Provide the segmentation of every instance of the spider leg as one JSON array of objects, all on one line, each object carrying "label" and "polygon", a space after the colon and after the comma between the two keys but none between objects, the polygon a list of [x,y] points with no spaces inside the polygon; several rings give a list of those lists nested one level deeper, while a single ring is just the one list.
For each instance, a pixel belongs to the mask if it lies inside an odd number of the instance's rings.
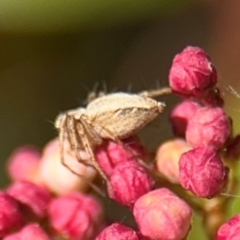
[{"label": "spider leg", "polygon": [[65,127],[66,131],[67,139],[70,146],[71,150],[74,150],[76,146],[74,140],[73,141],[74,135],[72,130],[73,126],[73,120],[72,116],[68,116],[68,120],[69,119],[66,123],[66,129]]},{"label": "spider leg", "polygon": [[79,133],[78,124],[82,124],[78,121],[80,120],[73,119],[73,138],[72,140],[74,144],[74,149],[75,156],[78,162],[88,166],[92,167],[94,166],[90,163],[89,163],[88,159],[82,159],[79,153],[79,151],[83,150],[86,151],[84,145],[81,134]]},{"label": "spider leg", "polygon": [[168,87],[164,87],[156,90],[144,91],[143,91],[137,94],[139,95],[139,96],[151,98],[156,98],[160,96],[172,94],[172,90]]},{"label": "spider leg", "polygon": [[[103,197],[106,197],[105,193],[99,188],[95,185],[91,183],[92,182],[86,180],[85,177],[74,170],[65,162],[64,153],[65,155],[64,147],[65,133],[67,125],[68,118],[69,117],[65,116],[61,123],[61,129],[59,133],[60,153],[60,158],[61,164],[65,167],[71,172],[79,177],[86,183],[94,190],[100,195]],[[67,130],[67,135],[69,134]]]},{"label": "spider leg", "polygon": [[88,123],[88,122],[84,120],[88,118],[85,116],[86,117],[81,117],[78,125],[77,126],[79,135],[80,135],[84,148],[85,152],[86,151],[89,156],[89,164],[91,164],[99,173],[106,182],[107,184],[109,181],[106,175],[101,168],[96,160],[92,149],[92,145],[90,143],[88,136],[88,132],[85,128],[85,126],[87,126],[92,123]]}]

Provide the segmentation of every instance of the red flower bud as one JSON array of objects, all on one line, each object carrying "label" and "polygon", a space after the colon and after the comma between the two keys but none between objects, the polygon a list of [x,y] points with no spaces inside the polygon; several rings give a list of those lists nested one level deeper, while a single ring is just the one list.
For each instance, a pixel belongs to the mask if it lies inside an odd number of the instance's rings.
[{"label": "red flower bud", "polygon": [[185,202],[176,195],[169,190],[165,188],[161,188],[150,192],[144,195],[138,199],[134,205],[133,212],[136,221],[139,228],[140,233],[148,239],[167,240],[182,240],[187,234],[190,229],[191,225],[192,210]]},{"label": "red flower bud", "polygon": [[104,141],[101,145],[96,147],[94,152],[97,160],[100,166],[105,173],[109,176],[111,175],[114,168],[119,164],[123,162],[130,161],[135,161],[139,158],[143,160],[145,160],[148,158],[149,154],[147,150],[141,143],[139,138],[135,136],[132,136],[128,138],[123,140],[123,144],[125,145],[126,149],[125,149],[117,143],[113,141],[107,140],[109,141]]},{"label": "red flower bud", "polygon": [[180,103],[176,106],[175,107],[170,114],[170,120],[172,125],[173,131],[176,136],[183,137],[184,139],[185,135],[186,129],[189,121],[195,113],[200,106],[200,105],[194,102],[189,100],[186,100]]},{"label": "red flower bud", "polygon": [[73,240],[89,240],[93,239],[98,234],[99,230],[102,225],[103,213],[102,207],[98,201],[91,197],[80,193],[75,193],[57,198],[52,201],[49,206],[49,212],[50,222],[52,227],[57,234],[61,235],[65,238],[69,238]]},{"label": "red flower bud", "polygon": [[212,65],[209,57],[202,48],[189,46],[187,47],[180,53],[175,56],[169,73],[169,83],[172,91],[182,96],[189,96],[198,97],[204,95],[206,91],[216,84],[217,80],[217,76],[215,68]]},{"label": "red flower bud", "polygon": [[119,223],[115,223],[105,228],[95,240],[111,240],[116,239],[136,240],[140,240],[140,239],[137,234],[134,230]]},{"label": "red flower bud", "polygon": [[38,224],[28,224],[30,225],[26,225],[21,231],[11,235],[6,236],[3,240],[34,240],[51,240],[49,236],[45,232]]},{"label": "red flower bud", "polygon": [[237,215],[236,215],[229,220],[220,227],[217,232],[216,240],[238,240],[240,235],[240,214],[239,214]]},{"label": "red flower bud", "polygon": [[30,182],[24,181],[20,181],[13,184],[7,189],[7,193],[14,198],[20,202],[23,206],[27,208],[27,210],[30,210],[29,215],[30,213],[29,218],[35,217],[40,218],[40,219],[45,217],[47,212],[47,207],[51,199],[51,197],[50,193],[45,187],[36,185],[36,184]]},{"label": "red flower bud", "polygon": [[138,198],[151,190],[153,186],[153,182],[151,178],[146,171],[139,163],[135,162],[126,162],[118,165],[114,170],[109,180],[108,191],[109,196],[117,202],[123,205],[131,207]]},{"label": "red flower bud", "polygon": [[185,189],[189,190],[196,195],[200,197],[209,198],[216,196],[220,191],[225,183],[227,179],[227,172],[228,174],[227,168],[224,167],[222,162],[218,154],[213,148],[209,147],[203,147],[201,148],[197,148],[189,151],[183,154],[180,159],[179,164],[179,180],[181,184]]},{"label": "red flower bud", "polygon": [[222,108],[218,107],[203,107],[198,109],[188,123],[186,134],[186,139],[193,148],[199,147],[210,146],[216,149],[223,147],[230,135],[231,131],[231,126],[229,118],[223,110]]},{"label": "red flower bud", "polygon": [[18,202],[13,198],[7,194],[6,193],[0,192],[0,237],[2,237],[7,234],[14,230],[16,230],[23,225],[24,222],[23,221],[22,213],[20,210]]}]

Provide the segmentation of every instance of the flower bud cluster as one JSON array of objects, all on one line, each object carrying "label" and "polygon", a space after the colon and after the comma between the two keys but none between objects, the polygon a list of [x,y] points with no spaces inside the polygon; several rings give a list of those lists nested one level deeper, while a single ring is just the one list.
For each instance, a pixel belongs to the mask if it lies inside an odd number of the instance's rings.
[{"label": "flower bud cluster", "polygon": [[[99,201],[89,195],[76,191],[79,189],[83,190],[80,183],[74,177],[65,179],[68,175],[60,168],[61,164],[57,165],[57,160],[59,160],[59,148],[56,140],[50,142],[44,149],[42,155],[37,152],[33,153],[32,148],[24,148],[14,153],[11,157],[7,165],[13,182],[2,195],[8,199],[8,203],[12,209],[7,208],[6,204],[0,208],[0,211],[6,210],[8,222],[3,219],[2,236],[7,239],[23,239],[27,236],[32,236],[36,234],[35,238],[40,240],[60,238],[72,240],[89,240],[100,239],[122,239],[136,240],[163,239],[181,239],[186,236],[191,226],[192,210],[187,204],[171,191],[165,188],[153,190],[153,181],[149,173],[139,162],[143,161],[147,162],[148,153],[136,137],[132,137],[124,141],[124,147],[111,141],[103,144],[102,148],[96,149],[96,156],[103,169],[106,165],[106,172],[109,178],[108,191],[109,197],[122,205],[128,206],[135,218],[137,224],[138,230],[131,229],[131,228],[118,223],[111,225],[104,229],[105,224],[103,208]],[[23,180],[15,178],[17,169],[11,165],[23,167],[19,170],[25,173]],[[21,166],[21,160],[30,163],[35,161],[35,164],[25,164]],[[60,171],[64,180],[60,179],[55,171]],[[131,151],[124,149],[125,145],[130,147]],[[36,170],[34,178],[31,173]],[[175,230],[168,226],[176,226]],[[160,237],[163,233],[165,228],[165,235]],[[66,159],[72,159],[70,155]],[[33,160],[38,156],[37,161]]]},{"label": "flower bud cluster", "polygon": [[102,146],[95,148],[95,154],[98,162],[103,171],[105,172],[109,179],[108,186],[108,194],[110,198],[121,204],[126,206],[131,207],[138,198],[144,194],[150,191],[153,187],[154,183],[152,179],[146,170],[139,162],[140,161],[146,162],[149,156],[148,151],[142,145],[140,141],[136,136],[133,136],[123,140],[124,145],[111,141],[106,141]]},{"label": "flower bud cluster", "polygon": [[213,66],[209,57],[201,48],[189,46],[174,57],[169,74],[169,83],[173,92],[184,98],[172,111],[170,115],[170,120],[172,124],[174,133],[179,137],[184,138],[187,143],[191,148],[187,152],[183,152],[179,160],[179,181],[182,187],[190,191],[198,197],[211,198],[219,194],[221,190],[226,183],[228,172],[227,168],[224,167],[221,155],[221,151],[226,147],[231,136],[231,122],[229,118],[222,108],[223,104],[223,100],[220,95],[220,90],[216,87],[217,79],[217,71]]},{"label": "flower bud cluster", "polygon": [[[93,240],[100,231],[104,223],[104,213],[102,205],[99,201],[90,195],[76,191],[79,189],[84,189],[80,180],[70,172],[70,178],[65,178],[69,173],[60,170],[61,163],[56,162],[60,160],[58,152],[59,148],[55,140],[48,144],[44,150],[42,155],[31,147],[20,148],[11,155],[7,164],[8,172],[13,181],[5,190],[0,193],[0,238],[7,240],[22,240],[31,239],[42,240],[59,239],[82,240]],[[41,174],[42,168],[46,169],[47,164],[49,168],[55,166],[56,168],[48,169],[43,178]],[[60,179],[60,172],[65,179]],[[67,183],[57,186],[65,181]],[[86,168],[83,165],[80,169]],[[55,171],[61,171],[57,174]],[[85,175],[88,176],[89,172]]]},{"label": "flower bud cluster", "polygon": [[[150,153],[142,144],[137,136],[132,136],[117,142],[102,139],[102,144],[94,147],[94,154],[97,162],[107,179],[106,188],[109,197],[118,204],[125,206],[132,215],[135,221],[135,229],[114,220],[115,211],[106,222],[104,216],[104,209],[101,202],[87,192],[90,186],[97,190],[96,170],[92,167],[76,160],[77,153],[83,161],[89,159],[88,154],[82,150],[76,151],[67,140],[64,144],[64,157],[61,151],[58,140],[54,139],[45,146],[42,153],[32,147],[25,147],[17,149],[9,158],[7,165],[7,170],[12,182],[6,189],[0,192],[0,238],[6,240],[24,240],[29,239],[44,240],[57,239],[80,240],[126,240],[185,240],[191,229],[193,210],[190,206],[189,195],[186,196],[187,190],[199,198],[212,198],[218,195],[227,184],[229,171],[223,162],[223,158],[235,159],[240,156],[239,145],[239,136],[233,139],[230,119],[223,109],[223,100],[217,86],[217,72],[208,56],[200,47],[188,47],[175,56],[169,74],[169,82],[172,92],[180,96],[182,100],[170,113],[170,121],[176,138],[165,142],[157,149],[155,165],[149,162]],[[239,239],[239,231],[240,217],[237,215],[220,227],[216,235],[216,239]],[[206,208],[217,210],[219,200],[204,206]],[[201,199],[202,203],[209,200]],[[183,199],[179,198],[184,195]]]},{"label": "flower bud cluster", "polygon": [[98,236],[96,240],[126,239],[133,240],[169,240],[173,239],[178,240],[184,239],[187,235],[191,227],[192,209],[185,202],[172,192],[165,188],[160,188],[149,192],[143,195],[137,200],[133,206],[133,213],[139,232],[135,231],[135,230],[118,223],[113,224],[104,229]]}]

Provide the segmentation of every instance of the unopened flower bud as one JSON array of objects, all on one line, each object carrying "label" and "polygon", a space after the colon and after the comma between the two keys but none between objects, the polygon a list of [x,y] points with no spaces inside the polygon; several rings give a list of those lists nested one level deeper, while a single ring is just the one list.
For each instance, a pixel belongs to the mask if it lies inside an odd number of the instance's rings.
[{"label": "unopened flower bud", "polygon": [[97,200],[90,196],[85,195],[80,193],[73,193],[68,195],[56,198],[50,203],[49,207],[49,211],[50,223],[55,232],[65,238],[75,240],[89,240],[93,239],[99,232],[100,227],[102,226],[103,212],[101,205]]},{"label": "unopened flower bud", "polygon": [[27,225],[20,231],[16,233],[5,237],[3,240],[34,240],[51,240],[51,239],[47,234],[38,224],[33,223],[28,225]]},{"label": "unopened flower bud", "polygon": [[[29,219],[34,218],[41,219],[45,217],[47,212],[47,207],[51,199],[51,195],[49,191],[45,187],[37,185],[33,183],[25,181],[14,182],[7,190],[7,193],[19,202],[25,207],[27,212],[29,213]],[[27,214],[25,214],[25,218]]]},{"label": "unopened flower bud", "polygon": [[186,134],[186,139],[190,145],[194,148],[199,147],[210,146],[216,149],[220,149],[225,144],[229,137],[231,132],[231,126],[229,118],[221,107],[203,107],[198,109],[188,123]]},{"label": "unopened flower bud", "polygon": [[131,161],[133,162],[127,162],[119,164],[114,170],[109,180],[108,189],[108,193],[110,198],[123,205],[131,207],[138,198],[144,194],[150,191],[153,187],[153,181],[149,175],[143,167],[139,163]]},{"label": "unopened flower bud", "polygon": [[179,162],[181,155],[185,152],[189,151],[191,148],[187,143],[187,142],[181,139],[174,139],[166,142],[161,145],[160,146],[157,150],[156,157],[156,166],[159,172],[169,181],[173,183],[179,183]]},{"label": "unopened flower bud", "polygon": [[144,161],[148,158],[149,154],[147,150],[142,144],[137,136],[132,136],[128,138],[123,140],[122,141],[126,149],[125,149],[120,145],[116,142],[110,140],[102,142],[104,143],[99,146],[96,146],[95,151],[94,149],[95,156],[100,166],[105,173],[105,174],[109,176],[111,175],[114,168],[119,164],[123,162],[130,161],[137,161],[139,158]]},{"label": "unopened flower bud", "polygon": [[130,240],[141,240],[138,236],[136,232],[132,229],[119,223],[115,223],[107,227],[100,233],[95,240],[111,240],[115,239],[115,240],[119,239]]},{"label": "unopened flower bud", "polygon": [[185,202],[176,195],[169,190],[165,188],[161,188],[150,192],[144,195],[138,199],[134,205],[133,213],[141,234],[148,239],[167,240],[180,240],[184,238],[188,233],[190,229],[191,225],[192,210]]},{"label": "unopened flower bud", "polygon": [[227,178],[228,170],[223,165],[221,159],[218,154],[213,148],[209,147],[204,147],[200,148],[196,148],[185,153],[181,157],[179,163],[179,180],[183,188],[190,191],[196,195],[200,197],[206,198],[210,198],[216,196],[220,191],[226,182]]},{"label": "unopened flower bud", "polygon": [[7,170],[9,175],[13,181],[22,181],[20,180],[34,181],[38,166],[41,155],[39,151],[36,149],[32,147],[23,147],[18,149],[17,149],[12,153],[7,162]]},{"label": "unopened flower bud", "polygon": [[11,234],[4,237],[3,240],[22,240],[20,234],[16,233],[12,234]]},{"label": "unopened flower bud", "polygon": [[30,224],[26,226],[21,230],[21,239],[23,240],[27,239],[42,240],[50,240],[50,238],[41,227],[37,224]]},{"label": "unopened flower bud", "polygon": [[238,240],[240,235],[240,214],[234,216],[220,227],[217,232],[216,239],[217,240]]},{"label": "unopened flower bud", "polygon": [[217,80],[217,76],[215,68],[212,65],[209,57],[202,48],[189,46],[187,47],[181,52],[174,57],[170,71],[169,76],[169,83],[172,91],[182,96],[190,97],[188,96],[198,97],[204,95],[206,91],[216,84]]},{"label": "unopened flower bud", "polygon": [[[40,162],[39,169],[40,182],[47,186],[49,189],[59,195],[63,195],[77,190],[85,191],[89,186],[86,182],[91,182],[95,176],[96,172],[92,167],[83,164],[78,162],[75,155],[71,151],[68,144],[64,145],[65,149],[64,156],[64,160],[68,167],[78,174],[82,176],[82,178],[79,176],[73,173],[65,166],[61,163],[61,159],[59,143],[56,138],[48,143],[43,151],[43,155]],[[85,152],[81,152],[83,159],[88,158]]]},{"label": "unopened flower bud", "polygon": [[22,226],[24,222],[23,220],[23,216],[18,203],[16,200],[7,194],[3,192],[0,192],[0,237],[2,237],[11,232],[18,229],[18,228]]},{"label": "unopened flower bud", "polygon": [[195,113],[198,108],[200,108],[200,105],[193,101],[189,100],[184,100],[186,101],[181,102],[171,111],[170,116],[170,120],[172,125],[173,131],[176,136],[183,137],[184,139],[185,135],[186,129],[189,121]]}]

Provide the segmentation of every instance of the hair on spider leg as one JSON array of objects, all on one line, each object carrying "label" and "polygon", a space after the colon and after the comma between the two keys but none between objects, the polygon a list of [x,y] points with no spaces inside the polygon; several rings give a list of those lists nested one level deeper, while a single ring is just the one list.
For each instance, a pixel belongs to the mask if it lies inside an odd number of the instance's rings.
[{"label": "hair on spider leg", "polygon": [[161,88],[160,80],[158,79],[157,79],[153,82],[155,82],[154,86],[155,85],[154,87],[157,89]]},{"label": "hair on spider leg", "polygon": [[221,91],[224,96],[225,94],[225,92],[223,90],[226,90],[229,94],[230,92],[231,96],[235,97],[239,99],[240,99],[240,94],[233,86],[229,84],[225,81],[224,80],[221,76],[217,76],[219,77],[219,81],[218,84],[224,88],[222,91]]},{"label": "hair on spider leg", "polygon": [[95,100],[96,99],[109,94],[117,92],[118,90],[119,89],[115,88],[110,91],[108,91],[107,87],[107,83],[108,82],[104,81],[102,83],[102,89],[104,90],[99,90],[98,92],[97,88],[99,87],[99,82],[97,82],[97,87],[95,87],[89,92],[87,97],[85,101],[85,105],[86,105]]},{"label": "hair on spider leg", "polygon": [[132,83],[128,83],[127,86],[127,92],[131,93],[133,88],[133,83],[131,82]]},{"label": "hair on spider leg", "polygon": [[[240,98],[240,94],[232,85],[228,84],[221,78],[220,82],[219,80],[219,85],[222,86],[223,89],[221,89],[221,94],[223,97],[227,97],[226,96],[234,98],[239,100]],[[231,110],[238,113],[239,111],[240,113],[240,110],[231,106]],[[228,95],[225,93],[229,93]]]},{"label": "hair on spider leg", "polygon": [[240,93],[238,93],[236,89],[233,89],[235,88],[230,85],[228,85],[225,89],[235,97],[238,99],[240,99]]},{"label": "hair on spider leg", "polygon": [[55,121],[48,119],[46,119],[44,120],[53,125],[55,125]]},{"label": "hair on spider leg", "polygon": [[102,88],[104,93],[107,94],[108,90],[107,82],[108,81],[104,80],[102,82]]},{"label": "hair on spider leg", "polygon": [[240,198],[240,195],[231,194],[227,193],[220,193],[220,195],[225,196],[228,198],[230,197],[235,198]]},{"label": "hair on spider leg", "polygon": [[146,82],[146,79],[142,78],[144,77],[139,77],[139,81],[141,84],[141,89],[149,89],[149,85],[145,83],[149,83],[148,79]]}]

